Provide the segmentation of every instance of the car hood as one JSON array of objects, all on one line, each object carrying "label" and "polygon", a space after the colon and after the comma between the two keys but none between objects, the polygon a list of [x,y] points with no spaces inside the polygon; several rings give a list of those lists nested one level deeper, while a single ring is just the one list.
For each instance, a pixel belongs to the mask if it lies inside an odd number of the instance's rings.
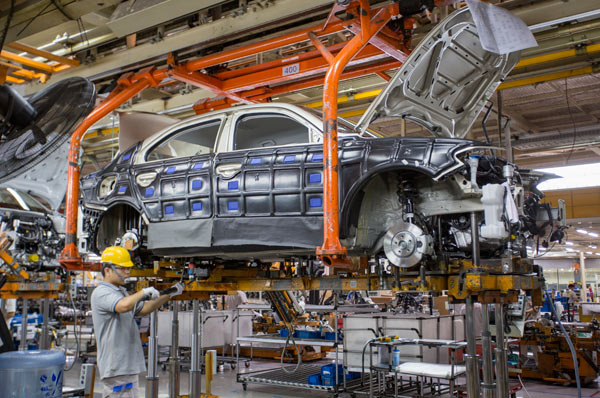
[{"label": "car hood", "polygon": [[3,186],[14,188],[43,198],[49,203],[52,211],[57,211],[65,198],[68,180],[67,179],[69,140],[61,144],[61,145],[41,162],[15,177],[0,184]]},{"label": "car hood", "polygon": [[451,138],[463,138],[467,133],[481,111],[498,86],[520,59],[520,52],[502,55],[489,52],[483,49],[469,9],[465,7],[442,21],[422,40],[359,121],[356,130],[362,134],[375,119],[383,117],[401,117],[418,123],[424,126],[437,136]]}]

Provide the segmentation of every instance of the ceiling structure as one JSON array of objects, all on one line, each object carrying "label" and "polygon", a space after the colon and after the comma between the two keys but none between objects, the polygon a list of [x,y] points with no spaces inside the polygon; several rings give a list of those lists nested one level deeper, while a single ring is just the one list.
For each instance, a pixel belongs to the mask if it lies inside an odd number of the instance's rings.
[{"label": "ceiling structure", "polygon": [[[323,23],[332,7],[334,0],[200,0],[192,2],[184,0],[15,0],[3,52],[0,56],[0,76],[4,65],[9,81],[28,96],[47,85],[71,76],[85,76],[95,82],[101,97],[107,95],[121,74],[148,66],[165,66],[169,53],[175,52],[179,60],[200,58]],[[498,146],[505,146],[508,127],[517,165],[528,167],[543,167],[600,162],[600,15],[598,0],[489,0],[521,17],[535,34],[539,46],[523,51],[521,63],[515,68],[494,98],[486,128],[490,141]],[[215,93],[172,80],[160,86],[146,90],[123,106],[123,110],[156,112],[180,118],[194,115],[193,104],[215,97]],[[340,115],[356,121],[395,71],[389,70],[343,81],[340,85]],[[117,151],[118,117],[112,114],[97,124],[84,142],[88,171],[106,163]],[[315,51],[314,43],[307,41],[250,55],[208,68],[202,72],[213,75]],[[435,0],[437,4],[445,4],[432,12],[419,15],[413,20],[412,45],[416,44],[440,19],[462,4],[458,1]],[[277,94],[271,99],[320,109],[322,98],[322,86],[318,86]],[[429,135],[420,126],[397,120],[379,119],[372,127],[385,135]],[[352,37],[352,32],[344,30],[320,39],[328,46],[342,43]],[[468,138],[485,141],[482,114],[469,133]],[[10,16],[11,0],[0,3],[0,30]],[[589,235],[573,233],[573,238],[582,235],[581,248],[591,245]],[[502,119],[498,120],[498,103],[501,107]],[[370,1],[375,6],[386,1]],[[600,226],[592,219],[592,229]],[[588,218],[579,221],[589,224]]]}]

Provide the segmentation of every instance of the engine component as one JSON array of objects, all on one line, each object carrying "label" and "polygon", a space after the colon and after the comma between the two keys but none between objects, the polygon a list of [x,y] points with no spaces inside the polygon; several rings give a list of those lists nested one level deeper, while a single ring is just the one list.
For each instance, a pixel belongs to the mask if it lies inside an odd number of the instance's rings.
[{"label": "engine component", "polygon": [[488,184],[482,187],[482,194],[481,202],[483,203],[484,209],[485,224],[481,226],[480,234],[482,238],[489,239],[503,239],[508,237],[508,232],[502,219],[504,211],[505,187],[499,184]]},{"label": "engine component", "polygon": [[383,244],[386,256],[392,264],[402,268],[412,267],[421,261],[425,255],[430,255],[433,251],[433,238],[416,225],[408,222],[399,222],[385,233]]}]

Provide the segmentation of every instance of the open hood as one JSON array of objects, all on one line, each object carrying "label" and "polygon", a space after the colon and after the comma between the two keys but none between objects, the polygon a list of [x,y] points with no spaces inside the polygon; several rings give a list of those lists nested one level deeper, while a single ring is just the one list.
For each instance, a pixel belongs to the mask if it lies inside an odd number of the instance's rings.
[{"label": "open hood", "polygon": [[375,119],[383,117],[401,117],[418,123],[429,129],[435,136],[451,138],[463,138],[467,133],[481,111],[500,83],[519,61],[520,52],[501,55],[489,52],[483,49],[469,9],[465,7],[442,21],[419,43],[406,61],[371,105],[358,123],[357,130],[362,134]]}]

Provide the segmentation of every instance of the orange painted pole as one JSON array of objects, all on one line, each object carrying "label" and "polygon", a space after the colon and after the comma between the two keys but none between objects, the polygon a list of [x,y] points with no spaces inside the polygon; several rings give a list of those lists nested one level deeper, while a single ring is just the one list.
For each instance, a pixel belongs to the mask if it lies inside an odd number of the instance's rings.
[{"label": "orange painted pole", "polygon": [[122,88],[117,87],[113,93],[91,112],[81,124],[77,128],[74,132],[71,138],[68,159],[68,182],[66,198],[66,226],[65,231],[66,235],[65,242],[65,247],[61,255],[60,263],[68,269],[81,269],[81,258],[78,251],[77,244],[77,226],[80,170],[79,167],[79,155],[82,138],[86,131],[95,123],[117,108],[135,95],[151,85],[150,81],[144,78],[137,81],[128,87]]},{"label": "orange painted pole", "polygon": [[374,36],[385,26],[392,16],[398,14],[398,6],[394,3],[380,10],[370,19],[363,14],[369,10],[368,0],[360,0],[361,23],[361,34],[357,34],[335,57],[334,62],[327,71],[323,94],[323,118],[324,122],[323,153],[324,170],[323,215],[324,240],[322,246],[315,251],[327,265],[345,264],[344,258],[347,253],[346,248],[341,245],[339,238],[339,174],[337,120],[337,99],[340,77],[345,67],[351,60],[368,42]]}]

